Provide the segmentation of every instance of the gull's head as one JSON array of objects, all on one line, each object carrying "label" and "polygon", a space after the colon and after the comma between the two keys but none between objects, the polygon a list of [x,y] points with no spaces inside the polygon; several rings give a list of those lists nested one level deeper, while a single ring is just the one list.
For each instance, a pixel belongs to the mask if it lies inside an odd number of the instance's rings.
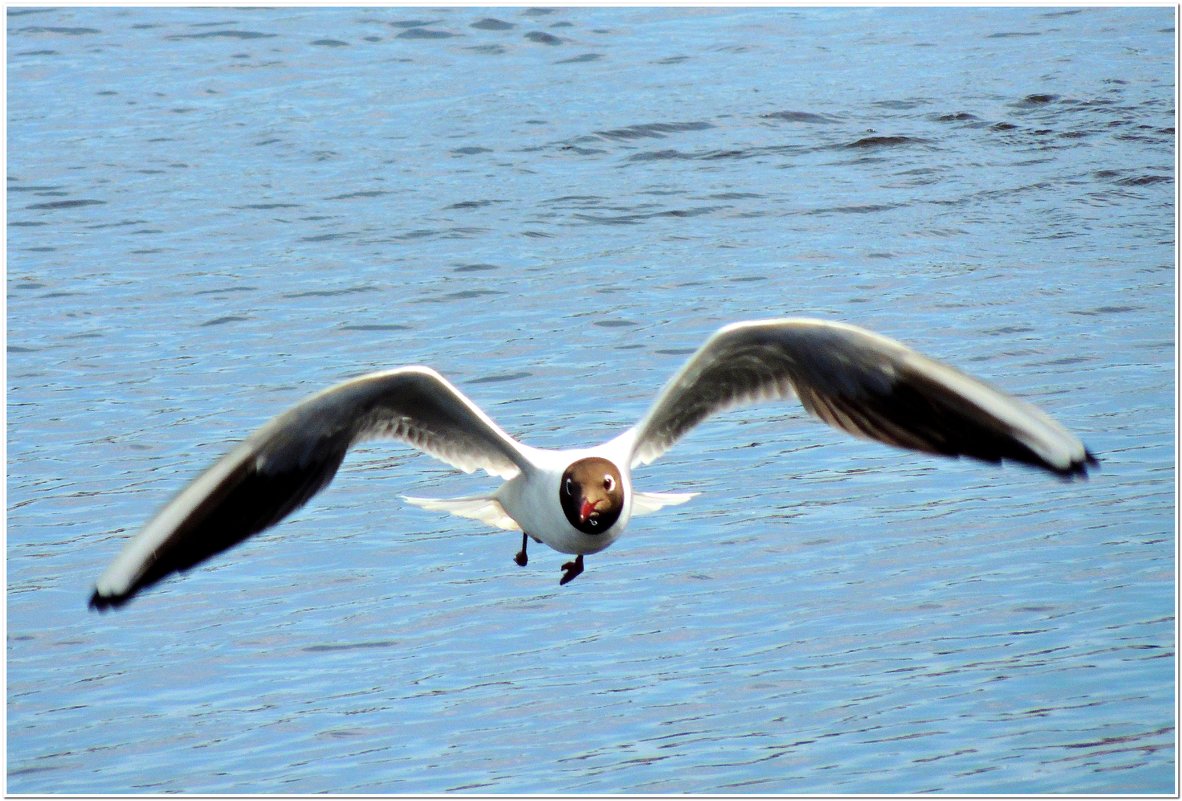
[{"label": "gull's head", "polygon": [[624,505],[623,483],[619,469],[609,460],[597,456],[581,459],[569,465],[563,474],[559,488],[560,503],[566,517],[572,526],[583,533],[594,535],[608,530],[620,516]]}]

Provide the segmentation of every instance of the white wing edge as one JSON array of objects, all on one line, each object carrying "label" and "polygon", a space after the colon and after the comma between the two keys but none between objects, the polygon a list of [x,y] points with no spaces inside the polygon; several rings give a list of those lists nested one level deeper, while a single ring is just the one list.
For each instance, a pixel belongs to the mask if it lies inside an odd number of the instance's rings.
[{"label": "white wing edge", "polygon": [[181,523],[191,515],[196,507],[208,498],[211,492],[247,459],[254,456],[255,444],[252,436],[238,445],[190,484],[168,503],[134,536],[127,540],[125,545],[96,581],[95,588],[99,595],[106,597],[124,595],[152,561],[148,557],[166,541]]}]

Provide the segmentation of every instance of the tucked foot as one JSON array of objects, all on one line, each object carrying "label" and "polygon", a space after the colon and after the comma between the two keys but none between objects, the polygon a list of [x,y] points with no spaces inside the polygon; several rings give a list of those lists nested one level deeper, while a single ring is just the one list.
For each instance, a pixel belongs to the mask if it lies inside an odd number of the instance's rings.
[{"label": "tucked foot", "polygon": [[528,561],[528,557],[526,552],[528,540],[528,535],[523,532],[522,545],[521,551],[516,554],[514,558],[516,564],[523,567],[527,565]]},{"label": "tucked foot", "polygon": [[584,568],[583,555],[579,554],[573,562],[564,563],[562,567],[564,574],[560,581],[560,585],[565,585],[583,572]]}]

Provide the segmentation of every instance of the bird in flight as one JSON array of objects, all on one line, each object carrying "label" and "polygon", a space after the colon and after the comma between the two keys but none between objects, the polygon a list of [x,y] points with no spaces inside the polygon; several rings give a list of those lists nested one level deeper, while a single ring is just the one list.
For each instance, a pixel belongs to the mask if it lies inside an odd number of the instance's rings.
[{"label": "bird in flight", "polygon": [[452,513],[523,534],[516,562],[524,567],[530,539],[574,558],[562,565],[564,585],[584,571],[584,557],[604,550],[621,537],[631,518],[688,501],[694,494],[635,490],[632,469],[653,462],[697,424],[720,411],[761,401],[796,397],[808,413],[854,436],[932,454],[1024,463],[1064,477],[1083,477],[1099,462],[1080,440],[1038,408],[891,339],[852,325],[802,317],[733,323],[718,330],[679,369],[636,425],[596,447],[555,450],[531,447],[512,438],[440,374],[425,366],[410,366],[365,374],[320,391],[275,417],[190,483],[131,539],[97,581],[89,605],[96,609],[115,608],[172,573],[185,571],[278,522],[330,483],[351,446],[371,439],[398,439],[466,473],[480,469],[505,481],[491,493],[452,499],[405,498],[420,507]]}]

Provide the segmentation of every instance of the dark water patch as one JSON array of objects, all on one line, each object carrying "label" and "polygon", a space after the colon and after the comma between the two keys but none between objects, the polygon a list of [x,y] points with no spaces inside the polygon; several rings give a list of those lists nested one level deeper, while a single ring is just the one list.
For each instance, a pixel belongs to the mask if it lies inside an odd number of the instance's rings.
[{"label": "dark water patch", "polygon": [[879,148],[884,147],[904,146],[927,143],[929,141],[923,138],[901,135],[875,135],[866,137],[838,146],[847,149]]},{"label": "dark water patch", "polygon": [[399,39],[420,40],[435,40],[447,38],[451,38],[458,35],[450,32],[432,29],[417,27],[405,29],[395,37]]},{"label": "dark water patch", "polygon": [[1046,366],[1064,366],[1090,362],[1096,359],[1090,356],[1070,356],[1053,359],[1038,361],[1032,361],[1030,365],[1039,367]]},{"label": "dark water patch", "polygon": [[1035,330],[1033,327],[1026,325],[1007,325],[994,328],[984,329],[981,333],[987,336],[992,336],[997,335],[1004,336],[1022,333],[1029,333]]},{"label": "dark water patch", "polygon": [[332,201],[341,200],[370,199],[380,197],[391,194],[389,190],[361,190],[355,192],[332,196],[325,199]]},{"label": "dark water patch", "polygon": [[550,46],[555,46],[563,44],[565,40],[561,38],[548,33],[537,31],[532,31],[524,34],[525,39],[535,43]]},{"label": "dark water patch", "polygon": [[495,383],[519,380],[525,378],[531,377],[532,374],[528,372],[514,372],[512,373],[494,374],[471,379],[468,383],[476,384]]},{"label": "dark water patch", "polygon": [[19,51],[13,54],[16,57],[29,57],[52,56],[60,55],[60,51],[49,49],[42,49],[38,50],[33,50]]},{"label": "dark water patch", "polygon": [[460,290],[444,294],[440,296],[432,296],[417,298],[411,302],[420,303],[445,303],[458,300],[469,300],[484,297],[499,296],[508,294],[502,291],[486,289],[469,289],[465,290]]},{"label": "dark water patch", "polygon": [[1040,32],[997,32],[986,36],[987,39],[998,39],[1022,37],[1040,36]]},{"label": "dark water patch", "polygon": [[691,159],[693,156],[674,149],[664,149],[662,150],[641,152],[629,156],[627,160],[631,162],[639,162],[669,160],[684,159]]},{"label": "dark water patch", "polygon": [[484,263],[461,265],[454,268],[453,272],[463,273],[492,271],[500,269],[500,266]]},{"label": "dark water patch", "polygon": [[705,130],[714,128],[713,123],[699,122],[665,123],[656,123],[635,125],[622,128],[596,132],[597,136],[608,139],[617,139],[622,140],[644,138],[663,138],[667,134],[680,132]]},{"label": "dark water patch", "polygon": [[478,155],[478,154],[494,152],[492,149],[481,146],[466,146],[451,150],[450,153],[457,155]]},{"label": "dark water patch", "polygon": [[25,209],[34,210],[54,210],[74,208],[96,205],[105,205],[106,201],[90,199],[79,199],[75,200],[54,201],[29,205]]},{"label": "dark water patch", "polygon": [[506,292],[488,289],[470,289],[468,290],[461,290],[449,293],[443,296],[442,300],[448,301],[455,300],[465,300],[483,297],[498,296],[507,294]]},{"label": "dark water patch", "polygon": [[478,30],[499,31],[511,30],[516,27],[514,24],[494,18],[487,17],[470,24],[470,27]]},{"label": "dark water patch", "polygon": [[1142,176],[1131,176],[1117,181],[1118,184],[1124,186],[1138,186],[1155,184],[1160,183],[1173,183],[1173,177],[1166,175],[1144,175]]},{"label": "dark water patch", "polygon": [[8,776],[25,776],[35,774],[53,772],[59,771],[64,769],[68,766],[62,765],[56,766],[33,766],[21,768],[9,768]]},{"label": "dark water patch", "polygon": [[763,119],[768,119],[792,122],[815,124],[833,124],[841,121],[836,118],[828,115],[816,113],[800,111],[793,111],[789,110],[762,114],[759,116]]},{"label": "dark water patch", "polygon": [[1109,182],[1119,186],[1140,186],[1161,183],[1170,183],[1174,180],[1171,175],[1158,174],[1138,175],[1128,175],[1126,170],[1105,169],[1096,171],[1092,174],[1095,179]]},{"label": "dark water patch", "polygon": [[580,207],[597,206],[603,203],[607,199],[603,197],[592,195],[566,195],[544,201],[546,205],[564,206],[573,205]]},{"label": "dark water patch", "polygon": [[333,39],[318,39],[310,42],[311,46],[332,47],[346,47],[350,45],[344,41]]},{"label": "dark water patch", "polygon": [[647,151],[629,156],[626,161],[633,162],[639,162],[682,159],[683,160],[710,160],[733,159],[746,159],[757,155],[757,151],[747,150],[713,150],[698,152],[685,152],[674,149],[664,149],[655,151]]},{"label": "dark water patch", "polygon": [[1041,107],[1055,102],[1059,100],[1059,96],[1054,94],[1031,94],[1011,104],[1015,108],[1030,108]]},{"label": "dark water patch", "polygon": [[389,324],[343,324],[338,326],[338,330],[369,332],[404,331],[412,330],[412,326],[401,324],[391,323]]},{"label": "dark water patch", "polygon": [[175,34],[165,37],[171,41],[176,41],[188,39],[207,39],[218,38],[248,40],[274,38],[278,35],[256,31],[228,30],[218,30],[187,34]]},{"label": "dark water patch", "polygon": [[336,644],[322,644],[306,646],[301,650],[306,652],[319,653],[394,647],[399,645],[398,641],[392,640]]},{"label": "dark water patch", "polygon": [[566,59],[564,59],[554,62],[556,64],[567,64],[586,63],[600,60],[603,58],[603,54],[594,53],[585,54]]},{"label": "dark water patch", "polygon": [[625,319],[611,319],[609,320],[597,320],[592,324],[598,327],[608,328],[623,327],[634,327],[638,325],[638,323],[634,321]]},{"label": "dark water patch", "polygon": [[1070,310],[1069,313],[1084,316],[1096,316],[1110,314],[1116,314],[1140,311],[1141,307],[1137,306],[1117,305],[1104,305],[1092,309]]},{"label": "dark water patch", "polygon": [[870,104],[873,106],[893,110],[909,110],[930,104],[930,100],[921,99],[910,99],[900,100],[896,99],[875,101]]},{"label": "dark water patch", "polygon": [[1017,129],[1017,125],[1007,122],[997,122],[990,126],[990,130],[997,131],[1011,131]]},{"label": "dark water patch", "polygon": [[935,116],[933,119],[938,122],[956,122],[975,121],[979,119],[977,116],[967,112],[955,112]]},{"label": "dark water patch", "polygon": [[249,317],[234,315],[227,315],[206,321],[200,324],[200,327],[210,327],[227,324],[235,322],[244,322],[249,320]]},{"label": "dark water patch", "polygon": [[443,21],[439,19],[429,20],[422,20],[413,19],[407,20],[388,21],[387,24],[391,27],[402,29],[408,29],[419,28],[431,25],[437,24]]},{"label": "dark water patch", "polygon": [[253,286],[228,286],[211,289],[199,290],[191,293],[196,296],[218,294],[224,294],[236,292],[250,292],[257,291],[258,288]]},{"label": "dark water patch", "polygon": [[19,29],[15,33],[36,34],[50,34],[72,36],[80,36],[100,33],[100,30],[92,28],[86,27],[52,26],[31,26]]},{"label": "dark water patch", "polygon": [[603,148],[588,148],[580,146],[568,144],[564,144],[559,147],[560,151],[582,156],[599,155],[606,152]]},{"label": "dark water patch", "polygon": [[689,209],[673,209],[642,213],[635,213],[610,216],[586,214],[574,214],[574,219],[584,222],[615,225],[628,224],[638,224],[650,219],[666,217],[683,218],[689,218],[707,214],[718,210],[723,207],[713,206],[708,206]]},{"label": "dark water patch", "polygon": [[444,207],[447,210],[468,210],[481,208],[503,202],[498,200],[482,200],[478,201],[463,201]]},{"label": "dark water patch", "polygon": [[64,192],[65,187],[61,185],[35,185],[27,186],[11,183],[14,179],[9,178],[10,183],[7,188],[9,192],[19,192],[23,191],[43,193],[51,193],[60,194]]},{"label": "dark water patch", "polygon": [[501,55],[507,52],[506,48],[500,45],[492,44],[487,45],[478,45],[465,48],[470,52],[477,53],[483,55]]},{"label": "dark water patch", "polygon": [[407,240],[422,239],[442,235],[444,231],[436,229],[416,229],[410,231],[395,235],[393,239],[400,240]]},{"label": "dark water patch", "polygon": [[862,205],[837,206],[811,210],[805,213],[812,215],[847,214],[869,214],[891,210],[907,204],[865,204]]},{"label": "dark water patch", "polygon": [[288,299],[295,299],[317,297],[337,297],[352,294],[371,292],[375,291],[375,287],[368,285],[325,290],[313,290],[282,294],[281,297]]},{"label": "dark water patch", "polygon": [[755,155],[754,151],[742,150],[713,150],[695,155],[695,158],[702,160],[739,159],[744,159],[749,158]]}]

